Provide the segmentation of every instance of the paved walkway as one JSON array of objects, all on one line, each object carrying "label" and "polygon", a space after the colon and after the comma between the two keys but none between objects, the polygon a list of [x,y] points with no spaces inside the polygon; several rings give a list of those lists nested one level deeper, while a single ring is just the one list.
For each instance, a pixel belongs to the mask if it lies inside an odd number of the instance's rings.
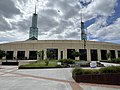
[{"label": "paved walkway", "polygon": [[110,63],[105,62],[101,62],[101,64],[103,64],[105,66],[120,66],[120,64]]},{"label": "paved walkway", "polygon": [[0,90],[120,90],[120,86],[105,85],[82,83],[77,83],[72,79],[72,75],[71,74],[72,70],[71,68],[61,69],[17,69],[17,66],[1,66],[2,69],[0,69]]}]

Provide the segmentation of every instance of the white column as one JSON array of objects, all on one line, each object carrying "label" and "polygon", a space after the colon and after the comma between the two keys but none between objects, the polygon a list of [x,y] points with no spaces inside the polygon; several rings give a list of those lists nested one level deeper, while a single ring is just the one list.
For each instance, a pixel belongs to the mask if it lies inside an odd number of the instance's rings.
[{"label": "white column", "polygon": [[117,59],[118,57],[118,50],[115,50],[115,53]]},{"label": "white column", "polygon": [[[75,56],[75,60],[80,60],[79,57],[80,56],[76,57]],[[79,52],[79,49],[76,49],[77,52]]]},{"label": "white column", "polygon": [[[110,53],[110,50],[107,50],[107,54]],[[107,59],[110,60],[111,60],[111,58]]]},{"label": "white column", "polygon": [[63,59],[67,59],[67,49],[66,49],[64,50],[63,51]]},{"label": "white column", "polygon": [[14,51],[13,56],[13,58],[14,56],[16,60],[17,58],[17,51]]},{"label": "white column", "polygon": [[87,49],[87,61],[91,61],[91,56],[90,49]]},{"label": "white column", "polygon": [[111,50],[107,50],[107,53],[111,52],[109,51]]},{"label": "white column", "polygon": [[29,58],[29,51],[25,51],[25,58],[26,56],[28,60]]},{"label": "white column", "polygon": [[101,60],[101,50],[99,49],[97,50],[98,56],[98,60]]},{"label": "white column", "polygon": [[46,51],[48,50],[44,49],[44,60],[47,59]]},{"label": "white column", "polygon": [[58,60],[61,59],[61,52],[58,48]]}]

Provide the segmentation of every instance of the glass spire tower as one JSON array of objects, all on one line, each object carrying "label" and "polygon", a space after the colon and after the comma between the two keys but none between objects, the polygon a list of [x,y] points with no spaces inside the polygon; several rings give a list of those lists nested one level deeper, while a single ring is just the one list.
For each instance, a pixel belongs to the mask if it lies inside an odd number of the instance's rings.
[{"label": "glass spire tower", "polygon": [[81,21],[81,40],[87,40],[87,35],[85,31],[84,22]]},{"label": "glass spire tower", "polygon": [[37,22],[37,18],[36,9],[36,5],[35,7],[35,13],[33,13],[32,20],[32,26],[30,27],[29,38],[31,40],[38,40],[38,33]]}]

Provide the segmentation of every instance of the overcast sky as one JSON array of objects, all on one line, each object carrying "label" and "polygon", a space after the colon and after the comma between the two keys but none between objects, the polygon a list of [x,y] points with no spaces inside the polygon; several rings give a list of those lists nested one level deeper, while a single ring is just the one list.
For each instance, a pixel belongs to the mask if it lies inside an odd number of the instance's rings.
[{"label": "overcast sky", "polygon": [[17,41],[21,41],[25,40],[29,38],[29,29],[31,26],[31,21],[32,15],[34,12],[34,7],[36,2],[38,18],[39,40],[66,40],[80,40],[81,38],[80,24],[81,20],[81,11],[83,14],[83,21],[85,22],[85,26],[87,33],[88,37],[87,35],[88,40],[97,41],[111,42],[120,44],[120,0],[0,0],[0,43],[10,42]]}]

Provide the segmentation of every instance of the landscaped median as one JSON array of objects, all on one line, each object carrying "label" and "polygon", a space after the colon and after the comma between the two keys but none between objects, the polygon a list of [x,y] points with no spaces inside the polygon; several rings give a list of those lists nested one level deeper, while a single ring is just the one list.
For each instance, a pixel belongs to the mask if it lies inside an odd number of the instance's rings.
[{"label": "landscaped median", "polygon": [[120,85],[120,66],[111,66],[107,67],[104,67],[100,69],[85,69],[77,68],[73,70],[72,75],[73,79],[77,82],[93,83],[104,84],[116,85]]},{"label": "landscaped median", "polygon": [[19,66],[19,69],[36,69],[49,68],[64,68],[69,67],[69,64],[75,64],[75,60],[67,59],[64,59],[60,60],[39,60],[28,64],[22,65]]},{"label": "landscaped median", "polygon": [[48,60],[50,61],[46,60],[38,60],[40,61],[33,62],[28,64],[22,65],[19,66],[19,69],[35,69],[48,68],[58,68],[62,66],[58,65],[57,64],[57,60]]},{"label": "landscaped median", "polygon": [[[90,62],[86,61],[78,60],[67,59],[55,60],[50,60],[46,59],[48,60],[39,60],[34,62],[28,63],[30,64],[21,65],[20,64],[19,69],[35,69],[50,68],[63,68],[74,67],[72,68],[77,67],[90,67]],[[98,67],[103,67],[103,65],[98,63],[97,64]]]}]

